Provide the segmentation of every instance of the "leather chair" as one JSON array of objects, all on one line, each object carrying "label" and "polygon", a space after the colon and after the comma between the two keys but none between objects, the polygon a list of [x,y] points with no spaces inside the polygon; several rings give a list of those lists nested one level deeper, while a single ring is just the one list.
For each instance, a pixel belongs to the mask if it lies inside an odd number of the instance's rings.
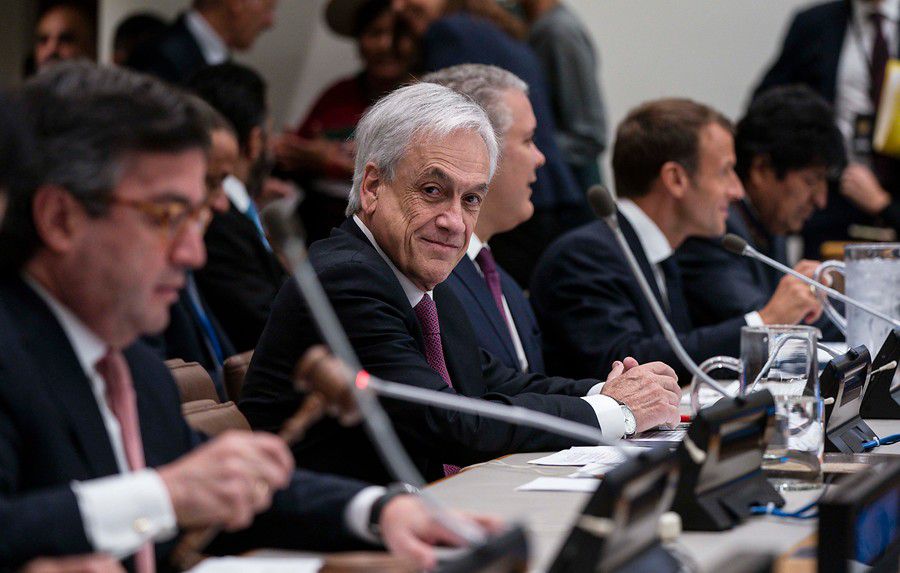
[{"label": "leather chair", "polygon": [[229,399],[235,402],[239,401],[244,379],[253,355],[253,349],[233,356],[226,359],[223,366],[225,390]]},{"label": "leather chair", "polygon": [[166,363],[177,384],[181,397],[182,404],[197,400],[208,399],[218,403],[219,397],[214,384],[207,371],[198,362],[186,362],[180,359],[166,360]]},{"label": "leather chair", "polygon": [[208,436],[212,437],[231,429],[248,431],[251,429],[248,422],[232,401],[221,403],[207,399],[202,399],[182,404],[182,412],[188,425],[194,429]]}]

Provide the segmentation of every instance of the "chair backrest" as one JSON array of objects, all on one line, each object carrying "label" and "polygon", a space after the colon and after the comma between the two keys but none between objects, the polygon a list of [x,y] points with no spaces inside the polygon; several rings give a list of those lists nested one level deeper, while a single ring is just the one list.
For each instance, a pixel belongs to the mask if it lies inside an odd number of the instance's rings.
[{"label": "chair backrest", "polygon": [[166,362],[174,378],[180,393],[182,403],[205,399],[212,400],[218,402],[219,398],[214,384],[207,371],[198,363],[172,360]]},{"label": "chair backrest", "polygon": [[233,402],[218,403],[212,400],[202,399],[182,404],[182,411],[186,421],[192,428],[209,436],[215,436],[227,430],[233,429],[250,431],[249,423]]},{"label": "chair backrest", "polygon": [[227,395],[230,400],[237,402],[239,401],[244,379],[253,355],[253,349],[230,357],[225,360],[223,365],[225,389]]}]

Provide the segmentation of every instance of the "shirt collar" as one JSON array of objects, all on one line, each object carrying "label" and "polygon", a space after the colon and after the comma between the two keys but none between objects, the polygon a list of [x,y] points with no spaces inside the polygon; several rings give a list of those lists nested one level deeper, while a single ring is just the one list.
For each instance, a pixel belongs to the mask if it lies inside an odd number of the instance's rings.
[{"label": "shirt collar", "polygon": [[633,227],[646,256],[650,263],[656,265],[663,261],[672,255],[673,251],[665,236],[656,224],[642,209],[629,199],[619,199],[618,204],[619,210]]},{"label": "shirt collar", "polygon": [[421,301],[426,293],[433,299],[433,290],[429,291],[423,291],[414,285],[412,281],[399,271],[388,256],[379,246],[371,232],[358,216],[354,215],[353,220],[363,233],[378,253],[388,265],[400,283],[407,298],[411,306],[414,307]]},{"label": "shirt collar", "polygon": [[229,54],[228,47],[222,39],[199,12],[190,9],[185,16],[185,23],[188,29],[198,44],[201,52],[207,64],[211,66],[221,64],[228,60]]},{"label": "shirt collar", "polygon": [[59,323],[71,345],[82,368],[88,378],[94,377],[97,362],[105,356],[108,350],[108,345],[95,334],[72,312],[60,302],[35,280],[27,274],[23,274],[22,278],[48,306],[51,312]]},{"label": "shirt collar", "polygon": [[490,248],[487,244],[482,242],[474,233],[472,233],[468,244],[467,251],[467,256],[473,261],[474,261],[483,248]]},{"label": "shirt collar", "polygon": [[222,181],[222,187],[224,192],[234,206],[242,213],[246,213],[250,206],[251,199],[247,190],[242,181],[233,175],[229,175]]},{"label": "shirt collar", "polygon": [[896,0],[885,0],[876,5],[872,3],[859,1],[853,2],[854,15],[858,22],[869,23],[868,17],[877,10],[888,20],[892,22],[897,22],[900,18],[900,1]]}]

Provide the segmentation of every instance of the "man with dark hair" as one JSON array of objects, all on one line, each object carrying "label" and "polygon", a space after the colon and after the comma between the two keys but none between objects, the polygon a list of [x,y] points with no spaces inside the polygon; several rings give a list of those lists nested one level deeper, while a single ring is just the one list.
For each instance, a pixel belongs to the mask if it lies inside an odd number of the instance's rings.
[{"label": "man with dark hair", "polygon": [[188,82],[188,87],[222,114],[234,126],[238,139],[240,153],[233,175],[223,180],[223,188],[231,204],[227,212],[215,215],[205,237],[208,256],[206,265],[196,273],[197,284],[234,345],[237,353],[254,349],[270,314],[272,303],[286,277],[283,267],[273,252],[264,233],[254,201],[258,196],[271,168],[271,160],[267,147],[268,138],[266,88],[265,82],[255,71],[237,64],[227,63],[202,69]]},{"label": "man with dark hair", "polygon": [[124,19],[117,25],[114,33],[112,61],[117,65],[125,65],[136,47],[157,37],[167,29],[166,21],[148,11],[130,15]]},{"label": "man with dark hair", "polygon": [[224,63],[229,60],[231,50],[248,51],[262,32],[273,26],[277,0],[194,0],[192,8],[178,17],[165,32],[135,49],[127,63],[129,67],[155,75],[170,82],[182,84],[203,67]]},{"label": "man with dark hair", "polygon": [[61,2],[53,5],[41,14],[35,30],[33,57],[35,68],[39,71],[52,62],[83,58],[94,60],[96,55],[95,25],[90,15],[86,13],[85,9],[77,4]]},{"label": "man with dark hair", "polygon": [[[746,197],[731,206],[725,231],[739,235],[760,252],[787,265],[785,235],[799,232],[816,209],[822,209],[826,205],[828,178],[841,170],[844,162],[843,143],[828,102],[803,85],[774,88],[757,98],[737,126],[735,135],[736,171],[746,191]],[[675,254],[682,272],[685,295],[693,322],[698,326],[714,324],[734,317],[756,312],[765,324],[793,324],[816,317],[809,314],[810,289],[804,283],[752,259],[733,254],[722,248],[718,238],[689,238]],[[794,268],[810,277],[818,262],[803,259]]]},{"label": "man with dark hair", "polygon": [[[712,326],[695,328],[688,315],[679,270],[671,254],[690,236],[719,237],[724,231],[729,204],[743,197],[742,185],[734,171],[735,159],[730,121],[710,107],[685,99],[665,99],[648,102],[632,110],[619,126],[613,152],[613,170],[619,198],[618,210],[621,228],[647,280],[689,354],[697,361],[719,354],[738,355],[740,328],[749,322],[741,315]],[[538,264],[532,284],[532,301],[542,329],[548,371],[574,376],[603,371],[618,356],[632,356],[640,362],[658,359],[674,365],[683,385],[691,380],[671,350],[610,229],[603,221],[594,221],[566,235],[550,246]]]},{"label": "man with dark hair", "polygon": [[0,233],[0,253],[17,252],[0,269],[0,332],[13,338],[10,347],[21,351],[0,358],[0,563],[15,568],[33,557],[102,552],[121,558],[137,573],[166,570],[179,529],[222,526],[226,532],[213,541],[210,552],[239,551],[262,545],[327,550],[379,540],[366,525],[374,517],[385,541],[426,568],[436,562],[429,543],[454,538],[430,516],[415,495],[393,496],[351,480],[295,471],[285,443],[274,436],[232,430],[206,443],[183,422],[176,388],[167,368],[137,338],[164,328],[186,271],[203,263],[202,229],[210,216],[204,185],[208,137],[186,97],[151,78],[112,67],[61,64],[34,78],[25,88],[26,117],[37,136],[37,183],[10,198],[10,224]]}]

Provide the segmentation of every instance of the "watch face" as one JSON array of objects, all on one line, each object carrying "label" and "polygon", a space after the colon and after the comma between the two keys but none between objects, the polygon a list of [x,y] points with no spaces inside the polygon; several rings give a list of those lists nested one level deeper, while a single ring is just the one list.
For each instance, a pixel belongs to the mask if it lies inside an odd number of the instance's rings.
[{"label": "watch face", "polygon": [[622,410],[624,415],[625,421],[625,434],[630,435],[634,434],[636,430],[636,421],[632,411],[626,406],[622,405]]}]

